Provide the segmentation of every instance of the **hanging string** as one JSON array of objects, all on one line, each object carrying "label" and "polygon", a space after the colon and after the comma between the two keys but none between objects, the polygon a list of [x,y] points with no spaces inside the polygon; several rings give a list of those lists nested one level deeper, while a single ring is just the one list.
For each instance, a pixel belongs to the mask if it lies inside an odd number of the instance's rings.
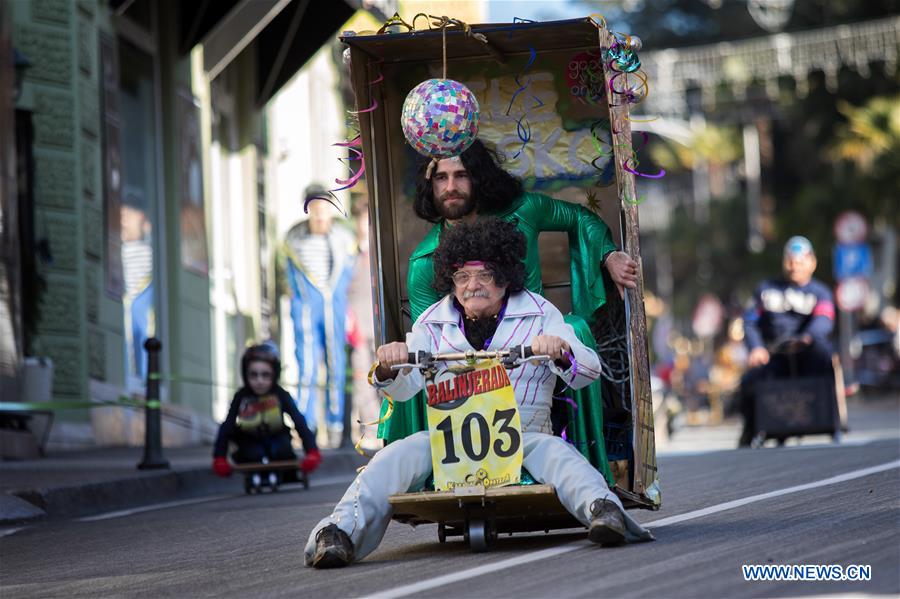
[{"label": "hanging string", "polygon": [[446,29],[449,22],[448,18],[446,16],[442,16],[441,28],[442,30],[442,78],[445,79],[447,78],[447,58],[446,35]]},{"label": "hanging string", "polygon": [[[439,18],[431,16],[434,21],[434,26],[441,26],[442,36],[442,79],[447,79],[447,57],[446,34],[447,26],[451,24],[452,20],[445,16]],[[438,158],[434,157],[429,163],[425,175],[425,179],[430,180],[434,170],[438,163]],[[415,17],[412,22],[415,23]],[[431,27],[431,22],[428,26]]]}]

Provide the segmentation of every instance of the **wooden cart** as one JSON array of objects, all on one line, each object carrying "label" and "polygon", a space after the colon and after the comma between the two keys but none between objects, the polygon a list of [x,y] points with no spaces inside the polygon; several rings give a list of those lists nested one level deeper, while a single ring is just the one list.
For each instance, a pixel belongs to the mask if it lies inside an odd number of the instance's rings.
[{"label": "wooden cart", "polygon": [[[541,190],[557,198],[589,205],[608,225],[621,248],[641,264],[638,228],[638,212],[628,102],[611,100],[605,90],[628,80],[610,69],[603,56],[616,38],[604,26],[588,18],[553,22],[480,25],[373,35],[346,34],[341,38],[350,48],[352,80],[357,103],[371,226],[370,242],[378,344],[403,339],[410,326],[406,284],[409,256],[430,226],[412,213],[416,153],[407,145],[400,126],[401,107],[409,90],[423,80],[441,76],[446,51],[447,77],[465,83],[479,99],[482,114],[478,135],[510,158],[504,166],[524,181],[526,188]],[[626,377],[611,389],[616,409],[609,409],[606,444],[616,482],[615,491],[627,506],[658,509],[660,498],[655,450],[642,274],[637,287],[620,302],[615,292],[606,296],[619,302],[605,317],[625,341]],[[551,486],[489,488],[483,495],[460,496],[451,492],[427,494],[413,493],[391,498],[397,520],[411,523],[438,522],[441,539],[458,533],[468,537],[474,548],[481,548],[498,532],[548,529],[580,525],[561,507]],[[544,293],[564,313],[572,308],[568,244],[565,233],[543,233],[540,240]],[[604,123],[606,137],[596,140],[597,123]],[[608,156],[597,156],[597,143],[602,143]],[[527,125],[529,138],[517,135]]]}]

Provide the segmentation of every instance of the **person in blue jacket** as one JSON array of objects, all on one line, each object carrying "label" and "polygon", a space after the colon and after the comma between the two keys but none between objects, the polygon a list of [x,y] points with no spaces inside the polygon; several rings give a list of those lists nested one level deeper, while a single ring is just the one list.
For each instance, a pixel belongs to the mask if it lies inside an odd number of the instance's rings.
[{"label": "person in blue jacket", "polygon": [[816,376],[833,373],[831,358],[833,349],[830,337],[834,326],[835,309],[831,291],[824,283],[812,277],[818,263],[811,242],[803,236],[793,236],[785,245],[783,262],[784,278],[764,280],[756,289],[750,306],[745,314],[745,342],[748,348],[748,370],[741,382],[741,405],[745,425],[738,445],[749,446],[756,433],[754,406],[754,387],[757,381],[765,378],[784,377],[791,375],[791,362],[786,354],[770,352],[777,346],[791,345],[796,376]]},{"label": "person in blue jacket", "polygon": [[302,441],[305,456],[298,466],[306,474],[316,469],[321,462],[321,455],[316,444],[315,437],[297,408],[291,395],[278,384],[281,364],[277,351],[267,345],[256,345],[247,349],[242,357],[241,370],[244,385],[235,393],[227,416],[218,431],[213,454],[213,469],[218,476],[227,477],[233,472],[226,456],[230,442],[237,446],[231,457],[235,463],[260,463],[264,457],[271,461],[295,460],[296,456],[292,447],[290,430],[285,424],[283,414],[288,413]]}]

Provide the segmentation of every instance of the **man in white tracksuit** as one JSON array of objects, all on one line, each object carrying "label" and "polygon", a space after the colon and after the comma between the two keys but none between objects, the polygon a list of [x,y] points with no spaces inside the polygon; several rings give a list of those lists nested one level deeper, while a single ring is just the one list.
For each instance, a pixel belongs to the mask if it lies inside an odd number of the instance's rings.
[{"label": "man in white tracksuit", "polygon": [[[376,386],[381,387],[397,401],[409,400],[426,384],[420,370],[392,371],[391,366],[408,362],[408,352],[426,351],[432,354],[473,350],[501,350],[530,345],[535,355],[549,355],[552,361],[526,364],[508,373],[522,421],[524,466],[536,481],[553,485],[563,506],[589,529],[589,540],[608,546],[626,541],[651,540],[652,535],[625,512],[619,500],[609,489],[603,476],[569,443],[551,434],[550,411],[556,376],[573,388],[583,387],[600,376],[600,365],[596,353],[582,344],[556,307],[544,298],[524,289],[524,266],[525,240],[513,224],[494,219],[484,219],[471,223],[459,223],[446,231],[435,254],[435,286],[448,295],[421,314],[405,341],[380,346],[375,354],[379,365],[375,372]],[[432,473],[429,433],[422,430],[381,450],[357,477],[332,512],[312,529],[305,550],[305,564],[319,568],[340,567],[365,557],[379,545],[393,513],[387,497],[395,493],[420,489]]]}]

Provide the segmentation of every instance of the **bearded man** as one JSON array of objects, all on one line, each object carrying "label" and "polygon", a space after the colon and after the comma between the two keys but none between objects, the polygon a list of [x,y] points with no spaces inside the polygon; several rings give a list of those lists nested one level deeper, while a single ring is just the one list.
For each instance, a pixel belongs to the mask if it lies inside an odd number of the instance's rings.
[{"label": "bearded man", "polygon": [[538,248],[538,235],[545,231],[560,231],[568,233],[572,275],[572,297],[573,313],[589,320],[606,299],[601,270],[605,268],[619,289],[636,287],[638,264],[624,252],[618,251],[608,227],[597,215],[582,206],[533,192],[525,192],[521,181],[502,168],[497,154],[478,139],[460,156],[441,160],[436,163],[424,162],[420,165],[414,207],[417,216],[435,224],[411,255],[408,276],[408,289],[412,321],[439,298],[432,284],[434,277],[433,254],[443,230],[459,221],[470,221],[481,216],[493,216],[515,223],[526,239],[526,289],[541,294],[543,289]]}]

